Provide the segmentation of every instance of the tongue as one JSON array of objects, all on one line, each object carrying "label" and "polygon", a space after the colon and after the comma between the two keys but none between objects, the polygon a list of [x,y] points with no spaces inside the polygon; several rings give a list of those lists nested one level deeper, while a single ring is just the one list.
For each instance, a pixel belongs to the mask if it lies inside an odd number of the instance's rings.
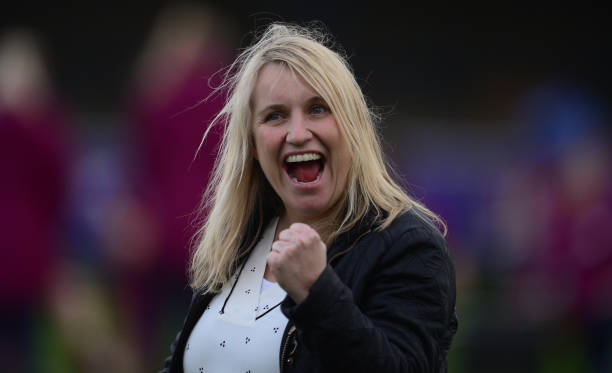
[{"label": "tongue", "polygon": [[303,183],[315,181],[317,178],[320,166],[319,161],[309,161],[305,162],[298,162],[291,166],[291,173],[298,181]]}]

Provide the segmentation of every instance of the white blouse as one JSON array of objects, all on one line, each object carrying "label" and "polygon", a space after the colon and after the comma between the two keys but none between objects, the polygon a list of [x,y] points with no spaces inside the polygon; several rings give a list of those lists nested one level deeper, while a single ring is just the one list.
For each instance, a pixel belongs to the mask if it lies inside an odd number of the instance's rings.
[{"label": "white blouse", "polygon": [[240,373],[279,372],[279,354],[284,330],[288,321],[280,309],[280,304],[287,294],[277,283],[271,283],[262,289],[262,283],[267,257],[273,241],[278,219],[277,217],[267,227],[261,239],[255,247],[246,262],[219,293],[211,301],[195,326],[187,341],[183,361],[184,373],[202,373],[235,372]]}]

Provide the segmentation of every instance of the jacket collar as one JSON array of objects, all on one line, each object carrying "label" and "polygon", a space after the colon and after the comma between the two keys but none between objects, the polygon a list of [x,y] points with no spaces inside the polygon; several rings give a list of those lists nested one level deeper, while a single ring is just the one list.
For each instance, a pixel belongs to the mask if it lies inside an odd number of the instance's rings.
[{"label": "jacket collar", "polygon": [[358,222],[356,225],[346,232],[341,234],[337,237],[329,248],[327,254],[328,261],[333,257],[354,244],[362,235],[378,226],[379,222],[374,211],[371,208]]}]

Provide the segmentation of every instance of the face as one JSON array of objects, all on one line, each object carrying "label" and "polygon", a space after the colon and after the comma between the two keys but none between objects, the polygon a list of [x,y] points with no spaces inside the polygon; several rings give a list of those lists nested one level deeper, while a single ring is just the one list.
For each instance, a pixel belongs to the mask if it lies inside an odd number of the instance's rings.
[{"label": "face", "polygon": [[290,222],[312,222],[325,217],[345,193],[351,160],[347,145],[342,137],[334,117],[326,103],[317,92],[287,66],[276,63],[268,63],[261,68],[252,96],[253,121],[252,126],[256,158],[265,176],[284,204],[286,216]]}]

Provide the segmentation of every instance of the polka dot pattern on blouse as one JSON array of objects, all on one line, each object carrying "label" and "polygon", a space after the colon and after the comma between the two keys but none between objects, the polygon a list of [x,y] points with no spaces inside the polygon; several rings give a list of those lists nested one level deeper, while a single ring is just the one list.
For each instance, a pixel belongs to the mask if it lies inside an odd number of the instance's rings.
[{"label": "polka dot pattern on blouse", "polygon": [[280,309],[280,304],[287,294],[277,283],[269,283],[262,289],[262,284],[266,261],[273,239],[278,219],[274,219],[267,228],[259,242],[255,247],[244,265],[226,286],[213,298],[197,323],[188,339],[183,360],[184,373],[246,372],[253,373],[266,372],[279,372],[279,362],[280,346],[284,330],[288,321]]}]

